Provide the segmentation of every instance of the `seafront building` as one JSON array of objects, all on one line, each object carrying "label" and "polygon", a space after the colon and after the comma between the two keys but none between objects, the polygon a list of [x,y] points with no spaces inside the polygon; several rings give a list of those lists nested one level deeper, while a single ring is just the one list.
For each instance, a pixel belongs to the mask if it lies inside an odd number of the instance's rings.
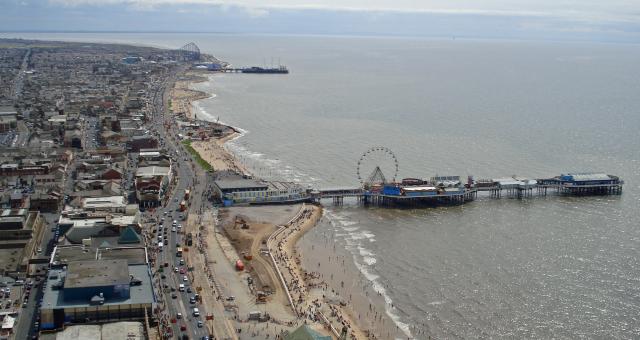
[{"label": "seafront building", "polygon": [[158,206],[165,197],[169,184],[172,179],[172,169],[170,164],[168,167],[156,166],[139,167],[136,172],[135,179],[136,197],[140,205],[147,207]]},{"label": "seafront building", "polygon": [[291,182],[271,181],[260,180],[238,175],[231,175],[218,178],[214,182],[215,197],[216,195],[226,207],[235,204],[267,204],[290,203],[310,201],[309,191],[303,186],[299,184]]},{"label": "seafront building", "polygon": [[114,248],[92,248],[88,246],[72,246],[56,248],[51,257],[50,270],[45,284],[41,310],[41,328],[46,329],[56,329],[68,324],[81,323],[99,323],[129,320],[142,320],[147,316],[151,317],[156,301],[155,293],[152,282],[152,277],[145,248],[128,247]]}]

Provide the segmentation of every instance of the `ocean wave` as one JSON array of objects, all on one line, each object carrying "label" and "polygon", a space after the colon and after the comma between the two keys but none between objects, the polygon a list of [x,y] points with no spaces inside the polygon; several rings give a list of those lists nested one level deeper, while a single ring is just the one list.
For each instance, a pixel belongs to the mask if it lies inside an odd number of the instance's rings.
[{"label": "ocean wave", "polygon": [[349,220],[348,216],[330,211],[325,208],[325,215],[333,227],[335,232],[334,236],[341,237],[345,244],[344,248],[352,254],[353,262],[362,275],[370,282],[374,291],[382,296],[385,302],[385,312],[397,326],[407,337],[412,338],[410,330],[409,324],[402,322],[400,316],[393,305],[393,301],[380,281],[379,283],[380,276],[373,272],[373,267],[377,262],[374,252],[366,248],[363,243],[364,240],[375,241],[375,234],[368,230],[362,230],[358,227],[352,227],[359,223]]},{"label": "ocean wave", "polygon": [[393,301],[389,295],[386,290],[378,280],[379,276],[370,272],[366,266],[360,263],[354,255],[354,263],[358,269],[367,280],[371,282],[373,290],[377,293],[381,295],[385,301],[385,312],[405,335],[410,338],[414,338],[411,333],[409,324],[402,322],[400,316],[395,312],[395,308],[393,306]]},{"label": "ocean wave", "polygon": [[365,263],[370,266],[374,265],[377,261],[374,257],[364,256],[363,259],[364,263]]}]

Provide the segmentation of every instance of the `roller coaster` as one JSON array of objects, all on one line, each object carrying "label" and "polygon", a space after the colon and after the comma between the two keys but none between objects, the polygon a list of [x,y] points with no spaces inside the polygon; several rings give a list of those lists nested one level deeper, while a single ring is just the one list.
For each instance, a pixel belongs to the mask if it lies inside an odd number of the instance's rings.
[{"label": "roller coaster", "polygon": [[199,61],[201,58],[201,53],[199,48],[195,43],[191,42],[187,44],[186,44],[177,50],[176,51],[181,60],[188,61]]}]

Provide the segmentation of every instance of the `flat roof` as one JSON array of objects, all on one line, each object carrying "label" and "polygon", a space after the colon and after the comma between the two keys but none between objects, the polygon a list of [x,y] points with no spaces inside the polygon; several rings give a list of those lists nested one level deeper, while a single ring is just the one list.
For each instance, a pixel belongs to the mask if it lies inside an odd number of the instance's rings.
[{"label": "flat roof", "polygon": [[610,180],[611,178],[610,176],[604,173],[571,173],[567,174],[563,174],[563,176],[570,176],[572,177],[574,181],[580,181],[601,180]]},{"label": "flat roof", "polygon": [[264,189],[268,189],[268,184],[264,182],[257,180],[253,179],[237,178],[232,179],[221,179],[214,181],[215,185],[222,190],[245,189],[259,188]]},{"label": "flat roof", "polygon": [[106,197],[88,197],[83,199],[83,208],[101,208],[126,206],[127,202],[124,196],[108,196]]},{"label": "flat roof", "polygon": [[151,156],[159,156],[162,154],[158,151],[140,151],[139,154],[140,157]]},{"label": "flat roof", "polygon": [[159,176],[157,175],[166,176],[169,174],[170,168],[168,167],[153,166],[150,166],[146,167],[140,167],[136,172],[136,177]]},{"label": "flat roof", "polygon": [[[156,302],[154,291],[152,285],[151,274],[147,265],[128,265],[128,274],[141,281],[141,285],[130,287],[130,298],[108,299],[103,304],[105,305],[148,304]],[[53,286],[59,280],[53,279],[48,279],[44,287],[44,292],[42,309],[52,309],[71,308],[90,307],[89,301],[80,301],[76,300],[64,301],[64,289],[54,289]],[[65,275],[65,269],[50,269],[49,273],[49,277],[56,276],[60,277]]]},{"label": "flat roof", "polygon": [[145,264],[147,261],[145,248],[141,246],[136,247],[132,246],[130,247],[108,248],[100,248],[97,250],[98,254],[98,258],[105,260],[109,260],[122,259],[127,260],[129,264]]},{"label": "flat roof", "polygon": [[78,261],[94,260],[96,256],[95,252],[91,249],[80,245],[63,245],[56,247],[52,257],[53,262],[57,262],[61,264],[66,264],[71,262]]},{"label": "flat roof", "polygon": [[128,261],[125,259],[114,259],[106,260],[101,260],[78,261],[68,263],[67,275],[64,285],[64,289],[71,288],[94,287],[104,286],[129,284],[130,280],[128,268]]},{"label": "flat roof", "polygon": [[23,216],[23,217],[27,215],[28,210],[26,209],[3,209],[0,215],[0,216],[5,217],[10,217]]}]

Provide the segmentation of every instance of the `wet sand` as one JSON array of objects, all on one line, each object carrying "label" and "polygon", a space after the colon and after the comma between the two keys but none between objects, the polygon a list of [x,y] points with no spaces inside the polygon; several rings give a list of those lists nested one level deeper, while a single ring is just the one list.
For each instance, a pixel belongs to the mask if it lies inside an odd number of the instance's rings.
[{"label": "wet sand", "polygon": [[[334,230],[324,216],[319,222],[317,228],[303,237],[299,242],[299,246],[304,254],[303,264],[305,268],[311,268],[327,285],[328,289],[321,291],[330,300],[334,300],[332,311],[338,310],[352,320],[362,329],[364,333],[369,333],[363,338],[380,339],[407,339],[407,335],[398,328],[386,311],[386,307],[395,308],[385,301],[384,297],[375,290],[371,283],[354,264],[353,255],[344,249],[343,245],[337,244],[338,240],[335,235]],[[339,302],[343,302],[347,306],[341,307]]]},{"label": "wet sand", "polygon": [[197,72],[189,71],[184,74],[183,78],[175,82],[174,86],[170,93],[171,102],[170,109],[177,115],[183,115],[188,119],[194,119],[192,103],[197,100],[208,98],[210,95],[201,91],[191,89],[191,84],[194,83],[207,81],[209,79],[202,76]]}]

